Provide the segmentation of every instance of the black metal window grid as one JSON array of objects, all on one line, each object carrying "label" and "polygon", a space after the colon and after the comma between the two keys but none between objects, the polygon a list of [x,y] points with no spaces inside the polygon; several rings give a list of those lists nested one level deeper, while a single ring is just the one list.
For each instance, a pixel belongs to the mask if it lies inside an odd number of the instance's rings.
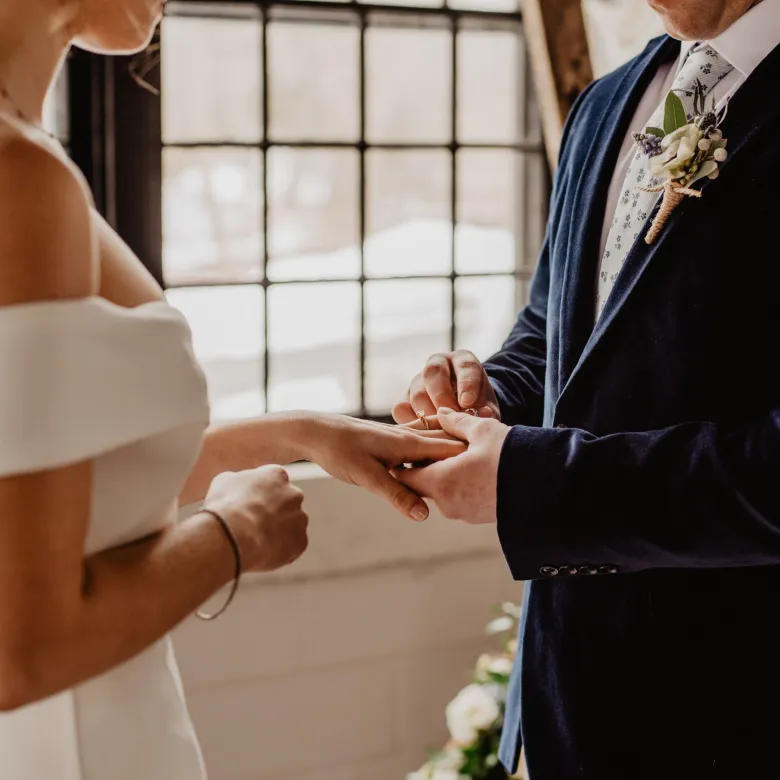
[{"label": "black metal window grid", "polygon": [[[459,126],[459,35],[471,31],[511,33],[522,43],[522,20],[519,12],[496,12],[418,5],[391,5],[335,0],[233,0],[229,2],[186,0],[168,3],[167,16],[261,21],[261,131],[259,140],[248,141],[214,138],[191,141],[167,141],[162,131],[165,97],[164,84],[160,100],[140,89],[128,75],[127,60],[119,59],[98,65],[81,54],[71,66],[71,107],[77,112],[76,126],[71,122],[77,161],[94,175],[88,177],[100,195],[104,212],[165,288],[261,287],[266,293],[263,309],[262,392],[267,411],[274,411],[268,393],[274,369],[269,343],[275,324],[269,310],[267,291],[287,285],[327,285],[349,281],[360,285],[359,400],[358,409],[340,410],[375,419],[386,419],[386,411],[368,407],[366,395],[367,338],[366,327],[371,305],[366,293],[369,283],[403,280],[445,280],[449,286],[449,347],[454,349],[458,341],[458,307],[456,289],[459,279],[514,278],[518,308],[523,302],[541,238],[549,184],[530,75],[523,47],[517,64],[519,117],[517,138],[511,143],[463,141]],[[200,149],[257,149],[261,156],[262,247],[257,278],[249,281],[228,278],[178,279],[165,271],[163,244],[163,173],[161,160],[168,150],[195,150]],[[357,155],[358,173],[357,235],[360,267],[356,276],[274,279],[269,244],[269,158],[277,150],[350,150]],[[449,272],[371,276],[366,265],[366,240],[369,236],[367,193],[369,156],[375,151],[438,151],[447,155],[449,170]],[[277,22],[358,28],[358,138],[346,140],[273,136],[268,30]],[[443,141],[375,141],[367,131],[369,89],[367,59],[372,29],[437,29],[447,31],[450,63],[448,139]],[[462,153],[474,150],[503,150],[535,164],[517,166],[518,230],[515,239],[516,262],[512,270],[467,272],[458,270],[456,232],[459,221],[458,167]],[[152,69],[146,78],[157,87],[159,73]],[[161,57],[166,58],[164,21],[161,39]],[[85,129],[90,128],[91,142],[85,143]]]}]

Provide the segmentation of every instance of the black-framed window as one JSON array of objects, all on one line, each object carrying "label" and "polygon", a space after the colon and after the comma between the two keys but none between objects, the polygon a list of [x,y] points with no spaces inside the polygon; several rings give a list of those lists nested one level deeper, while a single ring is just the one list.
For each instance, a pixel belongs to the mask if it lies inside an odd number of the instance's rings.
[{"label": "black-framed window", "polygon": [[242,0],[229,2],[170,2],[161,29],[161,98],[144,93],[126,75],[125,61],[114,62],[103,80],[104,137],[110,137],[106,208],[117,227],[165,286],[170,302],[186,314],[193,328],[196,351],[206,371],[215,418],[230,418],[301,407],[383,418],[430,353],[464,346],[485,358],[500,345],[524,299],[542,238],[549,185],[523,37],[522,22],[514,0],[450,0],[449,4],[382,5],[336,0]]}]

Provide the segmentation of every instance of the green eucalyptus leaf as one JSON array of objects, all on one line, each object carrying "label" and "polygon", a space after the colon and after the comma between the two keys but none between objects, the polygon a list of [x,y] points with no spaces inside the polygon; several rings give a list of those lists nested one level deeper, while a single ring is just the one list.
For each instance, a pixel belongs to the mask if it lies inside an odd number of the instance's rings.
[{"label": "green eucalyptus leaf", "polygon": [[652,126],[645,129],[645,133],[649,135],[653,135],[658,137],[662,139],[665,135],[664,130],[660,128]]},{"label": "green eucalyptus leaf", "polygon": [[683,103],[675,93],[670,91],[666,99],[664,117],[664,129],[666,136],[687,124],[687,119]]}]

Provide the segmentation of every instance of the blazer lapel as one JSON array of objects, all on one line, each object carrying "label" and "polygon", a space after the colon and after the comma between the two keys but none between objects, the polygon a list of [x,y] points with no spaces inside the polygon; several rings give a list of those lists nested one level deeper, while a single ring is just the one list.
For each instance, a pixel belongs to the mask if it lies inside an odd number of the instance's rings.
[{"label": "blazer lapel", "polygon": [[[700,188],[704,192],[711,187],[729,187],[729,172],[761,128],[772,122],[780,111],[780,102],[774,97],[776,84],[780,81],[780,45],[758,66],[730,101],[727,115],[721,127],[728,142],[729,157],[721,167],[722,175],[716,180],[705,180]],[[640,237],[630,251],[597,324],[591,331],[559,398],[566,392],[602,337],[613,325],[616,317],[626,305],[635,286],[652,261],[663,247],[666,238],[690,209],[706,204],[706,196],[692,204],[685,201],[675,210],[656,241],[648,247]],[[594,298],[596,267],[591,263],[580,262],[585,273],[593,278],[580,281],[576,295],[584,299],[588,293]],[[589,301],[590,324],[586,322],[584,316],[584,304],[578,305],[583,311],[577,324],[578,329],[583,330],[591,324],[595,315],[593,299]],[[598,161],[605,166],[603,174],[609,181],[616,162],[608,154]],[[603,217],[603,203],[591,218],[590,231],[602,230],[596,213]],[[625,124],[621,122],[622,126],[616,137],[621,140],[626,130]],[[644,90],[650,81],[643,78]],[[616,139],[612,142],[619,147],[620,142]]]},{"label": "blazer lapel", "polygon": [[651,43],[642,55],[629,67],[604,110],[599,126],[589,131],[589,135],[602,141],[595,146],[593,158],[581,169],[572,214],[581,216],[573,219],[562,285],[559,340],[559,394],[580,360],[585,346],[592,334],[595,315],[596,282],[600,244],[609,187],[622,145],[637,106],[661,63],[677,56],[680,42],[665,37]]}]

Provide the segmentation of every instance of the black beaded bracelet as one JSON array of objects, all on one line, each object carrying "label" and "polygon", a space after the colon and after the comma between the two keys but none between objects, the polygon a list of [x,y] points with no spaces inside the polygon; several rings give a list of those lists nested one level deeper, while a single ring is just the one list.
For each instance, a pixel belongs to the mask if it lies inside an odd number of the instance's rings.
[{"label": "black beaded bracelet", "polygon": [[211,516],[218,521],[230,544],[234,554],[235,560],[235,572],[230,591],[225,603],[218,611],[212,614],[206,614],[200,611],[196,612],[196,616],[201,619],[207,621],[214,620],[223,614],[228,608],[232,602],[238,590],[240,580],[243,570],[242,558],[238,542],[231,528],[222,516],[218,513],[212,510],[203,508],[200,512]]}]

